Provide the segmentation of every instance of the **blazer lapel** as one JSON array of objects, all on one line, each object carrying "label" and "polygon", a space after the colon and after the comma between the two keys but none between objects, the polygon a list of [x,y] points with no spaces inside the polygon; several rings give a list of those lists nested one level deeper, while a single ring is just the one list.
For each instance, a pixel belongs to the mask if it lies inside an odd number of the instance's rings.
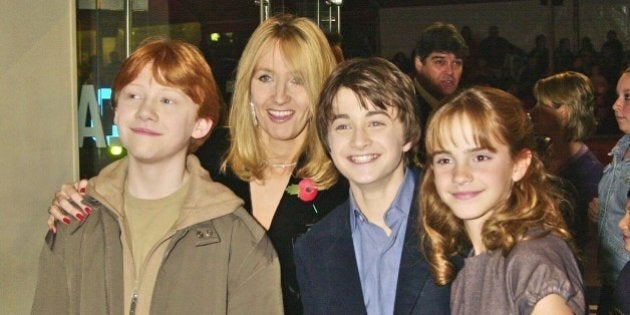
[{"label": "blazer lapel", "polygon": [[349,203],[347,202],[341,206],[342,211],[336,213],[334,212],[328,215],[339,215],[340,217],[333,221],[337,224],[332,225],[329,231],[330,238],[326,248],[324,247],[323,253],[327,273],[334,285],[334,291],[329,294],[336,295],[330,298],[338,303],[337,308],[349,314],[366,314],[366,310],[364,305],[364,301],[351,233],[349,214],[350,216]]},{"label": "blazer lapel", "polygon": [[420,251],[421,247],[418,231],[418,226],[417,219],[419,215],[419,211],[417,203],[417,198],[414,197],[410,211],[405,236],[405,242],[401,256],[401,260],[397,286],[396,299],[394,309],[394,314],[410,314],[416,308],[423,288],[427,281],[431,281],[430,276],[430,271],[427,264],[421,263],[424,259]]}]

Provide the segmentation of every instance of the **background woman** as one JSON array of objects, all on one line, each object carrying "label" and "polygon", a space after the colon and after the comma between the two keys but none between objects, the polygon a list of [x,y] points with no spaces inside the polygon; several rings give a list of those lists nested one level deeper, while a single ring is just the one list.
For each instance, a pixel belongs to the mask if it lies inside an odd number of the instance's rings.
[{"label": "background woman", "polygon": [[[348,187],[345,181],[337,182],[337,173],[318,138],[313,119],[317,97],[325,80],[336,65],[335,58],[323,32],[310,19],[283,15],[273,17],[262,23],[254,32],[244,50],[237,69],[235,86],[229,114],[229,147],[223,161],[218,160],[226,150],[214,138],[196,152],[203,166],[210,171],[213,179],[226,185],[245,201],[245,207],[267,231],[280,259],[285,314],[301,314],[301,308],[293,258],[293,242],[313,224],[348,197]],[[69,185],[64,185],[51,212],[59,220],[70,221],[58,208],[62,208],[75,217],[87,215],[72,207],[67,198],[80,205],[81,196]],[[310,190],[310,194],[297,195],[300,183],[303,191]],[[315,197],[313,192],[316,187],[318,192]]]},{"label": "background woman", "polygon": [[589,149],[584,142],[595,132],[597,123],[594,112],[594,103],[595,91],[590,79],[583,74],[571,71],[567,71],[541,79],[534,85],[534,95],[537,100],[537,110],[545,110],[552,115],[548,118],[555,120],[558,124],[558,128],[547,128],[543,123],[535,124],[535,132],[540,135],[548,135],[551,139],[550,147],[544,154],[543,159],[547,170],[572,184],[576,190],[573,210],[573,215],[566,218],[577,245],[583,250],[588,240],[588,220],[587,216],[589,203],[592,199],[597,197],[597,186],[602,176],[603,166],[594,154]]},{"label": "background woman", "polygon": [[[422,221],[426,234],[424,245],[437,284],[446,284],[453,281],[451,292],[451,312],[458,314],[581,314],[586,311],[581,275],[568,243],[570,236],[559,209],[557,193],[534,150],[534,140],[531,123],[522,108],[521,102],[513,96],[499,89],[478,87],[465,90],[436,112],[428,127],[426,141],[428,162],[421,192]],[[469,250],[464,266],[457,275],[452,258]]]}]

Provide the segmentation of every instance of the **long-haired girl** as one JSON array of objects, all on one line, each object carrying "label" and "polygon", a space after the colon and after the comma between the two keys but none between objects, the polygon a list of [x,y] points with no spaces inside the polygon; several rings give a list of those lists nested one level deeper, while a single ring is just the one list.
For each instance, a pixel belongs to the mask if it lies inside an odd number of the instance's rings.
[{"label": "long-haired girl", "polygon": [[[494,88],[474,87],[460,93],[435,113],[428,127],[426,137],[427,161],[425,177],[421,189],[422,225],[425,233],[423,244],[437,284],[446,284],[453,281],[451,295],[451,311],[455,314],[581,314],[586,311],[581,275],[569,244],[571,238],[559,209],[562,193],[556,189],[534,150],[535,146],[531,123],[522,108],[521,102],[510,94]],[[455,256],[467,255],[463,268],[457,273],[454,262]]]}]

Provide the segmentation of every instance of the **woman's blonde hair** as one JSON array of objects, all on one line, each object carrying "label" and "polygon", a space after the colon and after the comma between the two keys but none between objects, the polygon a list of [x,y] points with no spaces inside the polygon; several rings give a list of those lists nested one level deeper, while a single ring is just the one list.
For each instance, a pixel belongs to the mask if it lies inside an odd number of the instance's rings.
[{"label": "woman's blonde hair", "polygon": [[509,197],[497,206],[482,228],[482,238],[484,246],[489,250],[500,250],[506,256],[516,243],[526,238],[526,232],[533,227],[542,227],[541,236],[551,232],[568,241],[571,239],[560,210],[560,202],[563,198],[563,194],[553,182],[535,151],[532,125],[522,107],[522,103],[515,97],[508,93],[498,89],[485,87],[474,87],[463,91],[448,102],[435,113],[427,128],[426,143],[427,160],[425,173],[420,192],[420,200],[422,212],[421,223],[423,230],[423,246],[437,284],[445,285],[455,278],[455,269],[451,259],[462,252],[471,245],[462,220],[456,217],[446,204],[441,200],[436,190],[432,162],[433,155],[444,148],[444,143],[451,140],[454,128],[458,128],[457,124],[463,120],[469,121],[474,132],[473,138],[479,147],[496,150],[496,143],[506,144],[514,161],[527,149],[532,155],[531,163],[522,179],[514,183]]},{"label": "woman's blonde hair", "polygon": [[595,132],[597,124],[594,111],[595,90],[592,82],[586,75],[572,71],[567,71],[538,80],[534,87],[534,95],[538,102],[547,105],[551,105],[555,110],[563,105],[569,107],[567,122],[565,128],[565,136],[567,141],[583,141],[587,139]]},{"label": "woman's blonde hair", "polygon": [[314,120],[315,108],[318,96],[327,77],[336,66],[335,58],[324,34],[313,22],[306,18],[287,15],[279,15],[268,19],[255,30],[245,48],[238,66],[235,85],[228,123],[230,127],[231,144],[222,167],[223,172],[229,166],[238,177],[246,181],[257,179],[264,179],[265,154],[260,145],[250,110],[251,93],[250,86],[256,64],[265,51],[279,47],[291,68],[302,78],[309,97],[310,105],[308,112],[309,117],[306,128],[306,136],[294,175],[301,178],[311,178],[319,188],[327,188],[337,181],[337,172],[327,155],[318,137]]}]

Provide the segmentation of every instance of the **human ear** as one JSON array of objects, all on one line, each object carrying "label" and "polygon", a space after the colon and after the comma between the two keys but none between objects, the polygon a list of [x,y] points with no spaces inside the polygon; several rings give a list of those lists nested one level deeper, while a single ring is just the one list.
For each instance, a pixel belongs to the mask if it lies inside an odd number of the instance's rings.
[{"label": "human ear", "polygon": [[195,139],[199,139],[205,137],[207,134],[211,129],[213,125],[213,121],[211,119],[207,118],[198,118],[195,124],[191,137]]},{"label": "human ear", "polygon": [[532,157],[532,151],[528,149],[524,149],[516,156],[513,168],[512,181],[516,182],[522,179],[525,175],[531,163]]},{"label": "human ear", "polygon": [[404,144],[402,148],[403,150],[403,152],[408,152],[411,148],[412,147],[412,143],[410,142],[408,142]]},{"label": "human ear", "polygon": [[414,60],[414,66],[417,73],[421,73],[423,65],[422,61],[421,61],[420,57],[415,57]]}]

